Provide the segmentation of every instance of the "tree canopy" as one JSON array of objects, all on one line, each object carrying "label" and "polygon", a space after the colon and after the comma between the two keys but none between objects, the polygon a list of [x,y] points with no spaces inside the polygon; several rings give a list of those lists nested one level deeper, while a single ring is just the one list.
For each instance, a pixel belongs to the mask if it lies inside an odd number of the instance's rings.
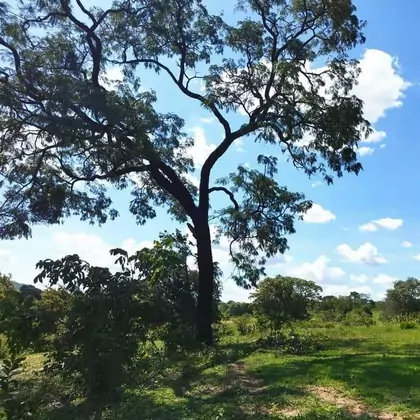
[{"label": "tree canopy", "polygon": [[289,277],[278,276],[274,277],[268,277],[260,282],[256,291],[251,296],[253,299],[253,306],[260,323],[270,328],[272,333],[276,333],[287,324],[293,321],[307,319],[309,316],[309,310],[320,300],[322,288],[311,281]]},{"label": "tree canopy", "polygon": [[[107,186],[130,190],[132,197],[129,208],[140,225],[156,215],[156,206],[165,206],[172,217],[181,222],[189,222],[197,243],[199,282],[198,329],[211,341],[213,270],[209,219],[216,220],[220,232],[229,239],[231,259],[236,268],[234,279],[243,286],[254,285],[261,275],[266,258],[288,249],[286,235],[295,232],[294,219],[303,215],[312,205],[299,193],[291,192],[276,180],[278,156],[258,156],[262,171],[242,166],[213,185],[209,182],[212,169],[233,143],[243,137],[275,145],[300,170],[309,176],[322,175],[328,183],[345,172],[359,173],[362,168],[356,157],[357,142],[371,132],[370,126],[363,116],[363,103],[351,93],[358,74],[357,63],[347,53],[365,40],[362,32],[364,23],[357,18],[352,0],[238,0],[237,7],[243,19],[231,25],[220,15],[211,14],[201,0],[117,0],[107,9],[84,5],[82,0],[21,0],[13,4],[2,3],[0,7],[0,121],[1,139],[0,172],[2,203],[0,210],[0,238],[30,237],[32,225],[61,223],[68,216],[75,215],[92,223],[103,223],[118,216],[118,209],[114,208]],[[209,155],[201,168],[198,188],[188,180],[195,164],[188,151],[194,140],[185,135],[184,120],[173,112],[158,112],[155,107],[156,93],[140,89],[143,72],[152,70],[168,78],[187,97],[211,112],[223,129],[223,138]],[[211,208],[210,195],[218,192],[227,194],[232,204],[224,208]],[[117,83],[107,79],[107,71],[116,65],[124,72],[124,81]],[[242,124],[236,127],[229,121],[228,113],[238,111],[246,115]],[[204,91],[194,88],[193,80],[202,80]],[[313,67],[316,62],[326,63],[320,70]]]}]

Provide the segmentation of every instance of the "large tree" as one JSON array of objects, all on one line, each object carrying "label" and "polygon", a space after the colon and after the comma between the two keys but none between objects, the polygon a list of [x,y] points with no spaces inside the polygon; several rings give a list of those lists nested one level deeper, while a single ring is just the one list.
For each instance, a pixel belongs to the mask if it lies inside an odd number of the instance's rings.
[{"label": "large tree", "polygon": [[[210,13],[202,0],[116,0],[109,9],[84,5],[82,0],[20,0],[9,4],[0,2],[0,120],[1,140],[0,171],[3,201],[0,210],[0,234],[1,238],[28,237],[34,224],[55,224],[72,215],[100,224],[119,215],[112,205],[107,186],[131,189],[132,198],[129,207],[140,225],[156,215],[155,206],[165,206],[175,219],[188,224],[196,239],[199,286],[197,325],[200,340],[212,342],[213,262],[209,218],[218,219],[219,232],[229,238],[231,258],[235,268],[235,280],[242,286],[254,285],[261,274],[265,259],[287,249],[286,235],[294,232],[294,219],[307,211],[311,204],[302,194],[290,192],[276,181],[277,157],[259,155],[262,171],[241,166],[216,184],[211,184],[211,170],[234,142],[244,137],[278,146],[279,153],[285,153],[295,166],[310,176],[318,174],[331,184],[334,175],[362,170],[356,156],[357,142],[371,131],[363,116],[362,101],[350,93],[358,74],[357,62],[349,58],[348,51],[363,41],[363,23],[357,18],[352,0],[238,0],[237,6],[242,20],[233,25]],[[184,120],[172,113],[159,113],[154,109],[155,92],[139,90],[142,73],[151,69],[167,78],[188,98],[211,112],[223,129],[223,139],[208,156],[201,169],[198,189],[188,180],[194,166],[188,150],[193,141],[183,133]],[[121,66],[125,80],[116,84],[105,78],[110,66]],[[227,194],[232,205],[212,209],[210,197],[215,194]],[[241,111],[247,116],[237,128],[227,116],[230,111]],[[194,89],[194,80],[201,80],[206,90]],[[314,68],[314,63],[326,64],[321,70]]]}]

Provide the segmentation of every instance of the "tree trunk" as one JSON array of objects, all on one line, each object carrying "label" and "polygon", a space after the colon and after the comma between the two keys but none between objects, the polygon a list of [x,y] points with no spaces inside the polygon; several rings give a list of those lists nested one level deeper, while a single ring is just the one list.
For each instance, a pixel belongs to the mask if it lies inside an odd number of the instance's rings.
[{"label": "tree trunk", "polygon": [[213,309],[214,281],[214,269],[209,225],[207,220],[195,224],[195,230],[197,246],[197,259],[199,275],[197,304],[196,315],[197,340],[209,346],[213,345],[213,336],[212,323],[214,318]]}]

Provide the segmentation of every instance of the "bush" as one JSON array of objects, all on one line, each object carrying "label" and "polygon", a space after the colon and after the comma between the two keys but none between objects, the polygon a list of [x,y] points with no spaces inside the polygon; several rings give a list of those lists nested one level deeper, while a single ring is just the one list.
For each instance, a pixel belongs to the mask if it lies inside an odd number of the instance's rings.
[{"label": "bush", "polygon": [[254,323],[253,325],[252,318],[248,315],[244,315],[237,317],[234,321],[234,323],[240,335],[244,336],[249,334],[253,332],[254,328]]},{"label": "bush", "polygon": [[412,321],[404,321],[400,323],[400,328],[405,330],[408,329],[412,329],[416,328],[416,323]]},{"label": "bush", "polygon": [[313,354],[324,348],[327,339],[319,334],[315,334],[307,333],[303,334],[292,331],[282,332],[275,336],[271,336],[257,341],[257,347],[262,348],[276,349],[281,354],[302,355]]},{"label": "bush", "polygon": [[373,319],[372,312],[366,311],[362,309],[359,308],[351,310],[349,313],[347,313],[343,321],[344,326],[345,325],[352,326],[371,326],[375,324],[375,322]]},{"label": "bush", "polygon": [[2,360],[8,357],[9,355],[9,350],[7,344],[7,340],[5,336],[0,335],[0,360]]}]

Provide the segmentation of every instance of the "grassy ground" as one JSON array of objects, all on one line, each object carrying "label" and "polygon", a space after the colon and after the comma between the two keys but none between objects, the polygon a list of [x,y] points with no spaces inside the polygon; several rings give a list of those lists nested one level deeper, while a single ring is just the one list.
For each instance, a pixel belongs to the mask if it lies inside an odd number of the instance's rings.
[{"label": "grassy ground", "polygon": [[[420,419],[420,329],[401,330],[399,326],[380,325],[371,327],[319,329],[311,331],[317,336],[326,336],[327,347],[311,356],[284,356],[273,350],[255,350],[252,337],[231,337],[224,346],[222,352],[211,359],[194,364],[195,369],[184,366],[183,375],[169,375],[150,390],[134,388],[130,390],[124,403],[103,415],[102,419],[128,420],[137,419],[175,420],[270,419],[323,420],[378,419],[383,420]],[[83,418],[79,409],[75,408],[73,412],[51,411],[46,418],[50,420],[71,418],[75,420]],[[39,357],[31,357],[27,362],[39,368]]]},{"label": "grassy ground", "polygon": [[[204,370],[195,378],[168,385],[148,393],[145,399],[137,398],[134,391],[131,401],[132,408],[137,406],[149,411],[144,418],[157,419],[195,419],[199,418],[218,419],[273,419],[292,418],[304,420],[319,419],[420,419],[420,333],[419,329],[401,330],[398,325],[351,328],[340,328],[314,331],[315,334],[328,334],[330,341],[327,349],[310,356],[289,356],[279,355],[274,351],[257,351],[230,363],[218,365]],[[240,343],[230,345],[247,352],[247,343]]]}]

